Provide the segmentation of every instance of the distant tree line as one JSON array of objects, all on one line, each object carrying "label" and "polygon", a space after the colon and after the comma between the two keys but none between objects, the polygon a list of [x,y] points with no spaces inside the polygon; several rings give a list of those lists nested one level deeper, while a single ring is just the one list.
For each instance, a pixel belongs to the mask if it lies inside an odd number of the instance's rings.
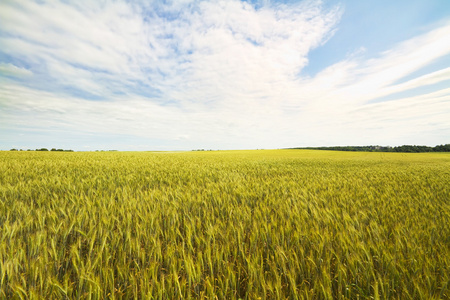
[{"label": "distant tree line", "polygon": [[[74,150],[68,150],[52,148],[50,151],[54,151],[63,152],[74,152]],[[32,149],[28,149],[25,151],[49,151],[47,148],[39,148],[41,149],[30,150]],[[23,151],[25,150],[19,149],[19,150],[14,148],[9,150],[12,151]]]},{"label": "distant tree line", "polygon": [[324,150],[347,151],[377,152],[396,152],[411,153],[434,152],[450,152],[450,144],[446,144],[444,145],[438,145],[434,147],[414,145],[405,145],[393,147],[387,146],[342,146],[320,147],[303,147],[291,148],[294,149],[301,149]]}]

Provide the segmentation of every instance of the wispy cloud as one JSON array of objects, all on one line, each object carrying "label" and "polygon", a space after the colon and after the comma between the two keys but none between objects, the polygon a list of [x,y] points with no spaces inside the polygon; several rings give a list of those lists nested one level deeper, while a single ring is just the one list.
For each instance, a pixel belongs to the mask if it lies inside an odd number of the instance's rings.
[{"label": "wispy cloud", "polygon": [[185,148],[250,148],[329,144],[406,143],[412,136],[427,135],[417,143],[429,143],[449,136],[450,125],[445,116],[450,115],[449,92],[445,89],[439,89],[428,94],[378,101],[382,97],[450,80],[450,66],[404,81],[407,76],[440,58],[450,54],[450,25],[446,23],[427,33],[400,43],[376,57],[365,58],[363,53],[357,53],[311,77],[302,76],[302,70],[307,64],[310,51],[326,42],[336,30],[343,11],[340,6],[327,8],[318,0],[290,4],[262,3],[253,4],[239,1],[175,1],[169,4],[156,1],[138,3],[114,2],[7,1],[0,3],[0,17],[3,21],[0,31],[0,73],[3,77],[0,92],[0,114],[5,130],[57,129],[79,134],[127,135],[146,140],[169,141],[170,147]]},{"label": "wispy cloud", "polygon": [[0,73],[2,76],[9,77],[24,77],[32,75],[31,71],[25,68],[18,67],[10,63],[0,63]]}]

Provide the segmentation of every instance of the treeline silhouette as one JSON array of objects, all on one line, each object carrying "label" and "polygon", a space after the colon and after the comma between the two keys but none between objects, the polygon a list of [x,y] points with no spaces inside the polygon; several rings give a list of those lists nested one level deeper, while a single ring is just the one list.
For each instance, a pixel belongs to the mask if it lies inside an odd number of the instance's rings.
[{"label": "treeline silhouette", "polygon": [[[70,150],[70,149],[68,150],[52,148],[53,149],[49,150],[46,148],[42,148],[33,150],[29,149],[25,150],[28,151],[51,151],[68,152],[74,152],[74,150]],[[21,149],[20,150],[16,149],[12,148],[14,149],[10,149],[10,151],[26,151]]]},{"label": "treeline silhouette", "polygon": [[450,152],[450,144],[443,145],[438,145],[434,147],[415,145],[405,145],[392,147],[386,146],[341,146],[319,147],[297,147],[291,149],[300,149],[323,150],[348,151],[378,152],[398,152],[411,153],[434,152]]}]

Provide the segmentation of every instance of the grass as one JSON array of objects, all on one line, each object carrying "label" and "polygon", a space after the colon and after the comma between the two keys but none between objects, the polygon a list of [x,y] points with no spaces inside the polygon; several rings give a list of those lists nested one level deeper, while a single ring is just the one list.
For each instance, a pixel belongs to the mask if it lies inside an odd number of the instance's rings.
[{"label": "grass", "polygon": [[0,299],[25,299],[58,298],[79,299],[130,298],[139,299],[208,298],[231,299],[450,299],[450,155],[443,153],[410,154],[390,153],[360,153],[302,150],[268,150],[264,151],[221,151],[165,153],[123,152],[62,153],[50,152],[0,152]]}]

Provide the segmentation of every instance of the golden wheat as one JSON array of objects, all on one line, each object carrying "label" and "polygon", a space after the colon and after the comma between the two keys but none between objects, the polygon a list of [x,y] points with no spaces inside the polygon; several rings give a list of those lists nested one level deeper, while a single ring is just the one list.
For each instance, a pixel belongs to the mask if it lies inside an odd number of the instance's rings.
[{"label": "golden wheat", "polygon": [[112,298],[157,299],[191,298],[248,299],[352,299],[363,298],[386,299],[449,299],[450,292],[450,154],[355,153],[297,150],[274,150],[270,151],[227,151],[167,153],[135,152],[52,153],[48,152],[0,152],[0,298],[35,299],[47,298],[92,299]]}]

